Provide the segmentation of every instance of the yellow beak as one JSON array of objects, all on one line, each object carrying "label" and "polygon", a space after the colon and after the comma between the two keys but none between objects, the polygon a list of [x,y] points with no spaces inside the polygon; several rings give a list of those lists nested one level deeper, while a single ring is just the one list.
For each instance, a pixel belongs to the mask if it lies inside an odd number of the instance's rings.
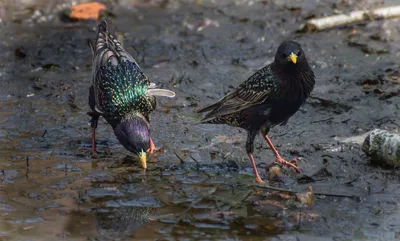
[{"label": "yellow beak", "polygon": [[147,157],[146,153],[142,151],[139,155],[138,154],[142,167],[145,169],[147,169]]},{"label": "yellow beak", "polygon": [[294,63],[295,64],[296,64],[298,56],[292,52],[289,57],[288,60]]}]

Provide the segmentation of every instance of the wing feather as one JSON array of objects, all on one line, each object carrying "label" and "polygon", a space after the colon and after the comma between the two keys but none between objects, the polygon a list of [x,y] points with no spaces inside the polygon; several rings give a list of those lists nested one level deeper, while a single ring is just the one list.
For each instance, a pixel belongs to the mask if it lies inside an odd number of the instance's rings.
[{"label": "wing feather", "polygon": [[271,93],[275,91],[277,85],[276,78],[272,73],[269,65],[258,71],[242,84],[216,103],[206,107],[197,112],[204,112],[211,111],[204,117],[203,121],[209,121],[210,119],[230,114],[241,111],[250,107],[256,105],[260,104],[264,102],[269,98]]},{"label": "wing feather", "polygon": [[146,116],[154,109],[156,104],[154,96],[161,96],[174,97],[175,93],[171,91],[162,89],[156,89],[156,84],[150,82],[146,75],[142,71],[140,67],[134,59],[123,47],[121,43],[113,35],[108,32],[107,23],[103,20],[98,27],[97,39],[94,45],[90,44],[93,54],[93,79],[95,106],[98,111],[108,116],[121,116],[133,110],[140,112]]}]

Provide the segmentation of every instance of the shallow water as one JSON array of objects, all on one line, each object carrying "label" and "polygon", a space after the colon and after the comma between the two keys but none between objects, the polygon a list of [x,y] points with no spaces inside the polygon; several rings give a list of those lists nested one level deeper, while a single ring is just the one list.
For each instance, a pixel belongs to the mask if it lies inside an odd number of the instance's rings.
[{"label": "shallow water", "polygon": [[[340,142],[343,138],[360,135],[376,127],[399,132],[400,101],[398,96],[388,97],[384,93],[398,91],[400,33],[393,30],[399,23],[398,19],[384,20],[316,33],[295,33],[296,28],[311,15],[321,15],[361,8],[352,1],[343,1],[333,9],[333,1],[315,4],[308,1],[234,1],[144,1],[119,1],[107,3],[115,17],[109,16],[109,23],[153,82],[177,92],[176,99],[160,99],[158,108],[152,115],[152,135],[157,147],[164,149],[150,157],[149,168],[145,173],[115,138],[110,127],[101,119],[97,133],[98,153],[93,156],[90,150],[90,131],[87,102],[91,71],[91,55],[86,39],[95,37],[95,22],[62,22],[56,14],[68,4],[51,4],[45,1],[18,1],[0,6],[0,146],[0,240],[296,240],[397,240],[400,236],[399,183],[398,170],[370,164],[358,145]],[[270,135],[284,157],[300,156],[303,173],[297,176],[289,172],[278,181],[268,183],[276,187],[301,191],[300,195],[260,188],[254,184],[251,169],[244,151],[245,132],[223,125],[194,125],[202,117],[194,112],[197,108],[217,100],[263,65],[272,61],[275,50],[281,41],[291,37],[301,43],[317,76],[317,83],[311,98],[285,127],[275,127]],[[274,157],[260,137],[256,142],[256,163],[271,163]],[[308,195],[307,186],[311,186],[316,195],[312,204],[304,202],[301,195]],[[368,1],[367,8],[379,7],[381,1]],[[350,197],[333,197],[322,194],[344,194]],[[262,177],[267,180],[267,173],[260,167]],[[384,5],[392,5],[397,1],[385,1]]]}]

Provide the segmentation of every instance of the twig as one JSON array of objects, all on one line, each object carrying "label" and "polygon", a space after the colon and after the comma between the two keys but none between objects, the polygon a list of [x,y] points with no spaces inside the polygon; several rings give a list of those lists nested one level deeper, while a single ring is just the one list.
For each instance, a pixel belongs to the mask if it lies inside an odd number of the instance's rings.
[{"label": "twig", "polygon": [[310,122],[311,124],[316,123],[328,121],[335,119],[332,117],[329,118],[323,119]]},{"label": "twig", "polygon": [[29,169],[30,166],[29,161],[29,157],[26,157],[26,174],[25,175],[27,179],[28,177],[29,171],[30,167]]},{"label": "twig", "polygon": [[184,163],[184,161],[174,150],[174,153],[176,156],[181,162],[182,165]]},{"label": "twig", "polygon": [[360,175],[351,180],[344,183],[344,184],[349,185],[350,185],[354,182],[358,180],[360,177]]},{"label": "twig", "polygon": [[378,19],[385,19],[397,17],[400,17],[400,5],[394,6],[387,7],[368,10],[354,11],[347,14],[342,14],[325,17],[316,19],[312,19],[307,22],[300,27],[301,31],[308,32],[318,31],[330,28],[339,26],[368,20],[370,21]]},{"label": "twig", "polygon": [[[253,187],[272,190],[281,192],[296,193],[301,193],[305,191],[300,191],[287,189],[274,187],[268,185],[262,184],[255,184],[257,185],[253,185]],[[318,192],[314,192],[314,195],[322,196],[339,197],[345,197],[350,198],[357,199],[360,197],[355,195],[338,194],[328,193]]]},{"label": "twig", "polygon": [[288,132],[285,132],[285,133],[271,136],[271,138],[276,138],[284,136],[288,134]]},{"label": "twig", "polygon": [[196,164],[196,167],[198,171],[199,169],[199,163],[191,154],[190,157]]},{"label": "twig", "polygon": [[201,51],[204,58],[208,63],[213,64],[211,61],[209,61],[206,55],[203,47],[201,47]]}]

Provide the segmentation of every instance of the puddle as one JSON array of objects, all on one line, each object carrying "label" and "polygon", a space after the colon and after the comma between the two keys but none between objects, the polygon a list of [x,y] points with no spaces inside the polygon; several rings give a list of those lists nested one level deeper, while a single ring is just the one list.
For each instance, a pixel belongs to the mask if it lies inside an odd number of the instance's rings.
[{"label": "puddle", "polygon": [[[136,8],[128,1],[107,2],[113,15],[108,16],[111,25],[124,40],[125,47],[137,60],[152,81],[178,93],[175,99],[160,99],[151,121],[153,140],[160,151],[151,156],[146,173],[115,138],[110,127],[101,118],[97,132],[98,153],[91,155],[90,132],[87,101],[88,87],[91,80],[91,54],[86,40],[94,37],[95,22],[62,22],[57,14],[70,3],[56,4],[45,1],[22,1],[18,4],[0,1],[0,91],[0,240],[11,240],[372,240],[395,240],[400,238],[399,179],[397,170],[371,165],[363,154],[358,144],[339,142],[377,128],[399,131],[399,97],[383,94],[399,89],[398,43],[400,39],[399,33],[391,30],[398,26],[398,19],[378,21],[315,33],[298,34],[294,31],[309,16],[321,16],[359,7],[348,1],[312,4],[287,1],[176,1],[138,1]],[[299,176],[285,175],[276,182],[269,183],[275,190],[256,186],[244,149],[246,134],[242,130],[220,125],[195,125],[202,118],[194,110],[220,98],[262,66],[272,61],[276,47],[286,38],[294,38],[301,43],[317,76],[316,87],[308,101],[286,126],[274,128],[270,136],[284,157],[300,156],[303,173]],[[258,164],[271,163],[275,158],[260,137],[255,144],[255,159]],[[373,45],[365,47],[373,33],[383,36],[384,41],[375,39]],[[367,8],[379,7],[382,1],[368,1]],[[266,180],[268,175],[260,164],[261,175]],[[394,5],[397,1],[383,1],[383,5]],[[386,51],[364,51],[375,47]],[[361,48],[355,41],[363,42]],[[295,190],[299,193],[279,190]]]}]

